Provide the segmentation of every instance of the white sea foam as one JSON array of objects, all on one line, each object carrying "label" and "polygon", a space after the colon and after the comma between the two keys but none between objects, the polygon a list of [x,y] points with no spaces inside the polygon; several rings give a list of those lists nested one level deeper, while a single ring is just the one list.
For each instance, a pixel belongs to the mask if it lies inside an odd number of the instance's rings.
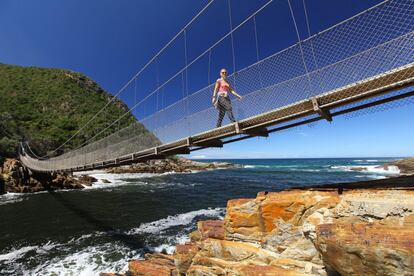
[{"label": "white sea foam", "polygon": [[[119,271],[126,268],[125,264],[130,259],[135,259],[142,258],[141,254],[128,248],[112,243],[106,243],[98,246],[91,246],[84,248],[76,253],[72,253],[62,258],[55,258],[50,260],[34,269],[29,275],[78,275],[83,276],[98,275],[103,272]],[[115,261],[107,256],[115,252],[124,252],[129,255],[123,255],[116,261]]]},{"label": "white sea foam", "polygon": [[293,171],[306,172],[319,172],[322,170],[318,169],[303,169],[305,168],[301,169],[299,169],[291,168],[293,169],[289,169],[289,171]]},{"label": "white sea foam", "polygon": [[[88,174],[99,181],[92,183],[91,187],[87,185],[86,190],[95,189],[109,189],[120,186],[129,185],[146,184],[145,182],[141,182],[133,181],[131,180],[164,176],[165,175],[174,174],[174,172],[170,172],[158,174],[154,173],[124,173],[118,174],[102,172],[96,172]],[[111,182],[109,183],[104,183],[105,179]]]},{"label": "white sea foam", "polygon": [[183,234],[177,236],[172,240],[168,243],[165,243],[160,245],[153,248],[150,248],[154,251],[160,253],[166,252],[168,254],[173,254],[175,251],[177,243],[178,244],[184,244],[190,240],[188,236],[188,234]]},{"label": "white sea foam", "polygon": [[0,269],[0,274],[3,272],[20,273],[23,268],[15,265],[17,263],[28,260],[26,254],[31,254],[32,258],[35,252],[35,258],[49,254],[51,250],[55,248],[61,253],[67,252],[66,255],[55,257],[41,262],[41,264],[29,270],[24,270],[24,275],[98,275],[102,272],[107,271],[125,271],[128,260],[142,258],[141,253],[136,250],[131,250],[130,248],[118,243],[105,243],[95,246],[91,246],[85,247],[76,252],[67,251],[69,244],[76,243],[80,241],[102,233],[98,232],[93,234],[84,235],[76,239],[72,239],[68,242],[64,244],[54,243],[48,242],[44,244],[36,246],[27,246],[17,249],[12,249],[10,252],[0,255],[0,262],[4,265],[8,265],[7,270]]},{"label": "white sea foam", "polygon": [[13,261],[18,259],[22,257],[25,253],[29,252],[29,251],[38,249],[38,247],[36,246],[26,246],[18,249],[14,249],[7,253],[0,255],[0,261],[5,261],[5,263],[13,262]]},{"label": "white sea foam", "polygon": [[[125,272],[127,268],[127,262],[132,259],[140,259],[143,257],[139,249],[132,250],[124,245],[116,242],[104,243],[98,245],[83,247],[74,252],[71,249],[81,246],[86,240],[108,234],[104,232],[93,232],[95,233],[85,234],[79,237],[75,237],[64,243],[54,243],[48,242],[42,245],[28,246],[10,250],[10,252],[0,255],[0,261],[4,264],[9,266],[8,271],[13,272],[14,268],[18,272],[20,268],[13,264],[20,263],[27,258],[27,254],[31,254],[36,253],[35,258],[49,254],[54,250],[64,254],[41,262],[37,267],[25,271],[24,275],[79,275],[83,276],[96,275],[105,271],[118,271]],[[172,216],[148,223],[141,224],[138,228],[133,228],[125,234],[135,234],[139,233],[147,235],[154,235],[163,237],[162,244],[155,246],[151,249],[156,252],[165,252],[172,254],[175,250],[175,244],[183,244],[188,241],[188,237],[187,233],[198,216],[203,216],[213,218],[223,218],[224,208],[208,208],[189,212]],[[183,226],[184,231],[180,229],[179,233],[172,236],[164,231],[175,226]],[[0,274],[6,271],[0,269]]]},{"label": "white sea foam", "polygon": [[370,159],[356,159],[358,160],[353,160],[351,161],[358,162],[381,162],[385,160]]},{"label": "white sea foam", "polygon": [[213,209],[205,209],[194,211],[189,212],[172,216],[155,221],[141,224],[138,228],[134,228],[127,232],[129,234],[135,234],[150,233],[154,234],[175,226],[187,225],[191,223],[196,217],[201,216],[223,218],[224,208],[215,208]]},{"label": "white sea foam", "polygon": [[358,166],[331,166],[331,169],[333,169],[341,171],[345,171],[349,172],[352,171],[364,173],[372,173],[384,175],[396,175],[400,173],[400,170],[395,166],[389,166],[386,168],[381,166],[373,165],[360,166],[356,165]]},{"label": "white sea foam", "polygon": [[27,196],[25,194],[17,193],[5,193],[7,194],[0,195],[0,205],[2,205],[19,202],[23,201]]},{"label": "white sea foam", "polygon": [[359,178],[363,178],[378,179],[386,179],[387,177],[383,175],[371,175],[365,174],[367,175],[359,175],[354,177]]}]

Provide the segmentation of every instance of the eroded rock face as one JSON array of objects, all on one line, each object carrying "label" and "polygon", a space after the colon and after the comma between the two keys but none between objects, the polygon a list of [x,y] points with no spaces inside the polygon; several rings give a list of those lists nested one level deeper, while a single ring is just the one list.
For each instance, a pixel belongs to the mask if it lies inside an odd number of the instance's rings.
[{"label": "eroded rock face", "polygon": [[331,266],[342,275],[414,275],[414,229],[413,225],[404,225],[400,226],[365,223],[333,223],[331,224],[322,224],[317,226],[317,238],[315,244],[319,251],[322,253],[324,261]]},{"label": "eroded rock face", "polygon": [[361,275],[414,275],[414,189],[408,185],[398,188],[342,189],[339,194],[337,189],[325,189],[321,190],[301,189],[270,193],[259,193],[256,198],[228,200],[226,215],[224,221],[203,221],[198,223],[198,229],[190,235],[191,241],[183,245],[178,245],[173,256],[174,266],[170,262],[154,265],[150,258],[134,266],[129,275],[153,275],[151,271],[157,269],[159,273],[167,271],[181,275],[308,275]]}]

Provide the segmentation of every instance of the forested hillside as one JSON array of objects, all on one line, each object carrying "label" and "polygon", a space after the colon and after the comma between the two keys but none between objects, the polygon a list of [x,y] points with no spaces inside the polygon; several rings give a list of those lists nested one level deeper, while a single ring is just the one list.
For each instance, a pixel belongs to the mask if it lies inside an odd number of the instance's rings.
[{"label": "forested hillside", "polygon": [[[18,145],[21,140],[26,140],[37,155],[43,155],[59,146],[71,136],[103,107],[113,96],[103,90],[96,82],[81,74],[67,70],[32,67],[25,67],[0,64],[0,159],[6,157],[16,157]],[[79,145],[93,136],[128,110],[127,106],[117,99],[110,104],[94,121],[60,151],[59,153]],[[105,136],[136,121],[132,115],[127,115],[121,122],[116,124],[100,136]],[[141,131],[146,132],[143,126]]]}]

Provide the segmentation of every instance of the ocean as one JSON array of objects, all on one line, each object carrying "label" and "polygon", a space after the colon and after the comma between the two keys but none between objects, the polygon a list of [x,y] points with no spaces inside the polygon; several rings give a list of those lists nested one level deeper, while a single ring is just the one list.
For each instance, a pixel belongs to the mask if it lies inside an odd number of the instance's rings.
[{"label": "ocean", "polygon": [[[147,252],[174,252],[175,244],[187,242],[190,231],[195,231],[197,220],[224,218],[226,201],[235,198],[254,198],[259,191],[278,191],[290,187],[386,178],[388,176],[398,174],[398,169],[392,167],[387,171],[377,166],[400,158],[331,158],[329,159],[255,159],[219,160],[239,164],[241,168],[231,169],[224,169],[187,173],[144,174],[108,174],[96,171],[90,174],[100,180],[84,190],[60,191],[51,193],[43,192],[32,194],[8,194],[0,196],[0,275],[97,275],[101,272],[117,272],[126,270],[128,260],[140,258]],[[354,167],[364,167],[364,171],[353,171]],[[112,184],[103,184],[102,179],[110,180]],[[202,160],[208,162],[214,160]]]}]

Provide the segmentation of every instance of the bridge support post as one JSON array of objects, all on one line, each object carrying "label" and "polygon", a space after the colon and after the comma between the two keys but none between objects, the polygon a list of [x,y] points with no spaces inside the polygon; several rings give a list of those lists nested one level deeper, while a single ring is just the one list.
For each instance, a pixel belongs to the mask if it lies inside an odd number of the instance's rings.
[{"label": "bridge support post", "polygon": [[236,134],[243,134],[244,132],[240,127],[240,125],[238,121],[237,121],[234,123]]},{"label": "bridge support post", "polygon": [[192,137],[190,136],[186,138],[186,145],[187,147],[191,147],[193,145],[192,142]]},{"label": "bridge support post", "polygon": [[322,117],[326,119],[327,121],[332,122],[332,118],[331,113],[327,110],[320,108],[318,101],[316,97],[312,97],[311,100],[313,108],[313,110],[317,113]]}]

